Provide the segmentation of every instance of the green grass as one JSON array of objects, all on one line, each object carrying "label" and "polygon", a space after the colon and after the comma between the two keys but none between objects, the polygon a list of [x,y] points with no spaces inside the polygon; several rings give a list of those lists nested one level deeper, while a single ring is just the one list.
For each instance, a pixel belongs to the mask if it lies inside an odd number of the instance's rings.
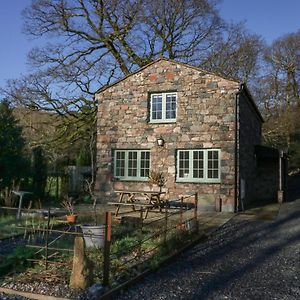
[{"label": "green grass", "polygon": [[[0,229],[1,227],[0,235],[0,239],[6,238],[14,236],[21,234],[25,232],[25,229],[19,227],[27,227],[28,230],[40,228],[44,228],[47,224],[47,220],[43,218],[39,217],[29,217],[25,218],[23,217],[19,220],[17,220],[15,215],[5,215],[7,216],[2,215],[1,217],[0,215]],[[51,218],[50,222],[50,226],[57,224],[57,220]]]},{"label": "green grass", "polygon": [[[135,276],[148,268],[156,268],[179,248],[188,243],[195,238],[195,234],[187,231],[177,229],[175,226],[179,220],[175,220],[170,220],[168,233],[165,240],[163,232],[164,224],[161,222],[144,227],[142,233],[140,227],[129,224],[113,224],[110,254],[111,264],[110,282],[113,287]],[[45,227],[47,220],[30,217],[17,221],[14,216],[2,216],[0,219],[1,232],[0,237],[7,235],[11,236],[14,233],[20,233],[19,225],[23,226],[27,223],[28,229],[35,227]],[[24,270],[28,267],[31,266],[25,258],[28,258],[26,249],[22,249],[10,256],[0,259],[0,272],[3,276],[12,269],[16,272]],[[72,266],[73,252],[65,251],[60,252],[52,258],[61,263],[57,265],[50,264],[47,271],[54,274],[64,280],[64,282],[68,282]],[[96,282],[101,282],[103,278],[102,270],[103,260],[103,251],[91,248],[86,251],[90,263],[93,267],[93,271]],[[73,242],[74,236],[67,235],[50,244],[50,247],[68,249],[73,249]],[[81,221],[87,222],[91,221],[92,217],[86,206],[78,210]],[[40,273],[46,267],[42,264],[40,265],[34,265],[30,272]],[[48,255],[58,251],[53,249],[49,249]],[[37,250],[28,247],[28,251]],[[141,240],[143,241],[142,245],[138,245]],[[102,214],[98,210],[98,217]],[[28,252],[29,258],[33,254]],[[55,218],[50,220],[55,223]],[[39,255],[44,256],[44,251]]]},{"label": "green grass", "polygon": [[23,220],[17,221],[15,216],[9,215],[11,216],[1,216],[0,219],[0,229],[1,227],[0,235],[0,239],[1,239],[19,234],[23,232],[23,230],[18,228],[18,226],[23,226],[24,224]]},{"label": "green grass", "polygon": [[18,246],[12,253],[0,261],[0,276],[4,276],[8,273],[18,273],[23,271],[31,265],[31,263],[26,259],[33,257],[35,250],[27,248],[24,246]]}]

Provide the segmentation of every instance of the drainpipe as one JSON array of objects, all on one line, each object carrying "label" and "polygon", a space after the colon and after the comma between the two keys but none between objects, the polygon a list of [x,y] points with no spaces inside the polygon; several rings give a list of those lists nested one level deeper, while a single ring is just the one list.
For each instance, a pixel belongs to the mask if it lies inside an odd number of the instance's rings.
[{"label": "drainpipe", "polygon": [[282,203],[283,201],[284,192],[283,185],[283,164],[282,166],[284,156],[284,152],[283,150],[279,150],[279,183],[279,188],[277,197],[278,203]]},{"label": "drainpipe", "polygon": [[282,191],[282,164],[283,150],[279,150],[279,191]]},{"label": "drainpipe", "polygon": [[235,190],[234,194],[235,212],[238,212],[239,208],[238,193],[238,141],[239,135],[238,120],[239,122],[238,115],[238,106],[239,96],[241,92],[242,88],[242,85],[241,85],[239,90],[236,94],[235,101],[235,156],[234,163],[235,167],[234,186],[235,184],[234,190]]}]

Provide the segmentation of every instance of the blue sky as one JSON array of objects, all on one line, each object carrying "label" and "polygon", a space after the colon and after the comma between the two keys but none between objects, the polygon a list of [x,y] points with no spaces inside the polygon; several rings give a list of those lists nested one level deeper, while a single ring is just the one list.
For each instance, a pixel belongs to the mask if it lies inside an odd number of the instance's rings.
[{"label": "blue sky", "polygon": [[246,28],[254,33],[260,34],[268,44],[271,44],[273,40],[285,34],[296,31],[300,29],[300,0],[224,0],[220,6],[220,13],[223,18],[228,21],[246,21]]},{"label": "blue sky", "polygon": [[[300,0],[223,0],[219,7],[221,15],[226,21],[246,21],[246,26],[251,32],[259,34],[270,44],[275,39],[287,33],[296,31],[300,29]],[[30,39],[22,33],[22,21],[21,12],[23,8],[30,4],[31,0],[0,0],[0,34],[1,38],[0,47],[0,86],[4,85],[6,79],[17,78],[22,74],[26,74],[30,69],[26,64],[26,56],[29,50],[39,43],[35,40]]]}]

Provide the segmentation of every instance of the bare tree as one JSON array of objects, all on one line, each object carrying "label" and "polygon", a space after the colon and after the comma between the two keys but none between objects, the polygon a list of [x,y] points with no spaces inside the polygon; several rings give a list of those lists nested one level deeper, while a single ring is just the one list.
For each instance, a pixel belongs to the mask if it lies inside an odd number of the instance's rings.
[{"label": "bare tree", "polygon": [[228,76],[234,76],[246,80],[255,69],[259,42],[258,37],[246,33],[240,24],[236,26],[227,26],[220,18],[217,8],[218,0],[56,0],[32,0],[31,4],[24,12],[25,23],[24,32],[35,37],[46,37],[49,41],[44,47],[32,49],[28,57],[33,70],[32,74],[21,79],[9,82],[6,92],[12,98],[28,107],[36,109],[51,110],[63,115],[80,110],[82,106],[89,106],[94,116],[96,104],[92,98],[97,89],[143,66],[161,55],[199,66],[203,66]]},{"label": "bare tree", "polygon": [[[115,80],[148,63],[161,55],[181,60],[200,63],[201,57],[200,53],[210,48],[214,40],[220,35],[221,21],[216,8],[217,1],[211,0],[160,0],[156,1],[146,0],[32,0],[31,4],[24,12],[24,32],[33,37],[44,37],[49,41],[44,47],[32,49],[28,56],[33,72],[29,75],[17,80],[10,80],[4,92],[6,97],[13,100],[18,104],[34,110],[53,111],[62,116],[66,122],[59,124],[59,129],[56,133],[70,141],[95,134],[95,128],[91,132],[91,126],[86,124],[95,124],[97,104],[94,100],[93,95],[97,89]],[[87,138],[87,145],[91,139]]]},{"label": "bare tree", "polygon": [[265,54],[265,59],[268,65],[270,70],[278,84],[282,88],[281,101],[283,106],[288,107],[292,105],[300,106],[300,100],[299,96],[300,92],[300,30],[297,32],[288,34],[274,41],[271,47],[267,48]]},{"label": "bare tree", "polygon": [[257,92],[260,97],[261,102],[260,104],[264,111],[267,121],[265,125],[265,139],[270,143],[277,146],[290,146],[292,142],[291,137],[294,133],[299,119],[300,107],[300,31],[288,34],[274,41],[271,46],[266,48],[264,55],[264,73],[262,78],[260,78],[260,85],[257,85]]},{"label": "bare tree", "polygon": [[[192,55],[199,57],[197,52],[209,48],[214,37],[220,30],[221,21],[216,9],[216,1],[208,0],[195,1],[189,0],[160,0],[156,1],[144,0],[54,0],[51,1],[35,0],[29,8],[25,10],[25,32],[35,36],[49,36],[58,38],[61,42],[54,45],[49,45],[43,49],[35,49],[30,56],[32,63],[38,66],[51,64],[58,75],[62,76],[60,66],[63,70],[68,69],[66,76],[83,74],[96,69],[95,75],[99,77],[99,70],[103,71],[108,79],[115,68],[124,75],[128,74],[133,68],[140,67],[151,61],[155,56],[162,55],[172,58],[192,59]],[[105,69],[101,66],[105,65]]]},{"label": "bare tree", "polygon": [[259,74],[260,58],[260,54],[264,47],[264,44],[259,36],[254,34],[250,34],[244,27],[242,23],[237,24],[230,24],[224,25],[224,29],[221,38],[214,43],[213,47],[209,50],[206,58],[202,64],[205,68],[226,76],[236,78],[244,82],[248,82],[254,79]]}]

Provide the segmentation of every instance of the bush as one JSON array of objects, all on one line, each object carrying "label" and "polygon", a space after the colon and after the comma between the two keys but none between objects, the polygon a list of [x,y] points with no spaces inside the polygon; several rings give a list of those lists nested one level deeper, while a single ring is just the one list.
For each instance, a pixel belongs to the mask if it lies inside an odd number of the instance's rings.
[{"label": "bush", "polygon": [[13,253],[5,257],[5,259],[1,262],[0,267],[0,276],[3,276],[10,272],[20,272],[29,267],[33,264],[27,260],[33,256],[36,250],[28,248],[24,246],[18,246],[14,251]]}]

